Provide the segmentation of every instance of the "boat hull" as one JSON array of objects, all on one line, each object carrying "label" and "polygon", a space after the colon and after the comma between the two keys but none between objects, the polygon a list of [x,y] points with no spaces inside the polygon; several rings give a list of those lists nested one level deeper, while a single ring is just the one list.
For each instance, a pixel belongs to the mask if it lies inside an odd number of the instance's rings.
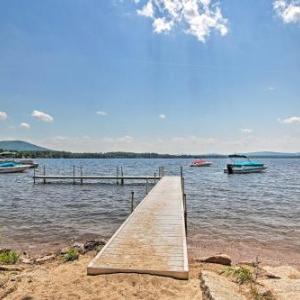
[{"label": "boat hull", "polygon": [[260,173],[264,172],[267,168],[263,166],[264,167],[249,167],[235,168],[233,167],[230,173],[227,168],[224,169],[224,173],[231,174],[241,174],[256,173]]},{"label": "boat hull", "polygon": [[191,164],[190,167],[208,167],[212,165],[212,163],[210,162],[206,162],[208,163],[195,164]]},{"label": "boat hull", "polygon": [[0,167],[0,174],[9,173],[19,173],[23,172],[31,167],[27,165],[20,165],[22,166],[8,167]]}]

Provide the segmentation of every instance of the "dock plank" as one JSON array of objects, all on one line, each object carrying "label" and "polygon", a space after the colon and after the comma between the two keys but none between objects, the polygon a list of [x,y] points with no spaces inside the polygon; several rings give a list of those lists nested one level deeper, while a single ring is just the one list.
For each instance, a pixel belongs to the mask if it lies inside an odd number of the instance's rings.
[{"label": "dock plank", "polygon": [[188,279],[188,264],[184,215],[182,196],[181,178],[176,176],[164,176],[136,208],[133,212],[108,242],[97,256],[88,265],[87,272],[92,275],[114,273],[143,273],[156,275],[169,276],[181,279]]}]

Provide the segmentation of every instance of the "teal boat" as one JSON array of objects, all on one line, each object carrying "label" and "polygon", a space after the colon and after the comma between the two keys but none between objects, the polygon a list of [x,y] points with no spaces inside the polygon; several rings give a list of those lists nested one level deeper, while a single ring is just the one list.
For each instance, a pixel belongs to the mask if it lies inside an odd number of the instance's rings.
[{"label": "teal boat", "polygon": [[18,173],[23,172],[31,167],[28,165],[19,164],[12,161],[7,161],[5,162],[0,162],[0,173]]},{"label": "teal boat", "polygon": [[233,155],[229,155],[231,162],[227,164],[225,169],[224,170],[225,173],[232,174],[236,174],[255,173],[260,173],[265,171],[266,170],[266,166],[262,163],[255,161],[250,160],[246,155],[241,155],[235,154]]}]

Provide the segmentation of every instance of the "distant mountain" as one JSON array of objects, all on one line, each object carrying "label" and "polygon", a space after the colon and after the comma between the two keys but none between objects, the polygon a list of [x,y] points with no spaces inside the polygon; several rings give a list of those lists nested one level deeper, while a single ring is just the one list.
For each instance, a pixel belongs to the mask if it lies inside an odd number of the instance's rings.
[{"label": "distant mountain", "polygon": [[29,143],[29,142],[14,140],[10,140],[12,141],[0,141],[0,149],[7,151],[48,151],[50,150],[45,148]]},{"label": "distant mountain", "polygon": [[300,152],[298,153],[294,153],[280,152],[264,151],[260,151],[262,152],[257,152],[245,153],[245,155],[250,156],[259,156],[264,157],[262,156],[271,157],[289,157],[300,156]]}]

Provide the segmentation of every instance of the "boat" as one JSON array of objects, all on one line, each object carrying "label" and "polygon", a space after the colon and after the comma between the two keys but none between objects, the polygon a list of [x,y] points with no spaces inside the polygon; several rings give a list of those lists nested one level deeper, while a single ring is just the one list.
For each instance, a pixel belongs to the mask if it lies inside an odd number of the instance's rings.
[{"label": "boat", "polygon": [[190,166],[191,167],[208,167],[212,165],[212,162],[207,161],[200,159],[198,160],[194,160]]},{"label": "boat", "polygon": [[14,162],[18,163],[16,164],[29,165],[30,167],[31,168],[38,168],[39,164],[30,159],[21,159],[19,160],[14,160]]},{"label": "boat", "polygon": [[12,162],[1,162],[0,165],[0,173],[18,173],[23,172],[31,167],[30,165],[16,164],[18,163]]},{"label": "boat", "polygon": [[2,152],[0,153],[0,157],[4,157],[5,158],[0,158],[0,163],[9,162],[13,162],[17,164],[21,164],[23,165],[30,166],[30,168],[36,168],[40,165],[39,164],[35,162],[31,159],[23,159],[25,158],[20,159],[16,159],[13,157],[15,157],[17,153],[8,151],[4,152]]},{"label": "boat", "polygon": [[264,172],[267,168],[264,164],[259,162],[250,160],[246,155],[242,155],[235,154],[227,156],[230,158],[231,162],[227,164],[225,169],[224,170],[225,173],[232,174],[236,174],[255,173],[259,173]]}]

